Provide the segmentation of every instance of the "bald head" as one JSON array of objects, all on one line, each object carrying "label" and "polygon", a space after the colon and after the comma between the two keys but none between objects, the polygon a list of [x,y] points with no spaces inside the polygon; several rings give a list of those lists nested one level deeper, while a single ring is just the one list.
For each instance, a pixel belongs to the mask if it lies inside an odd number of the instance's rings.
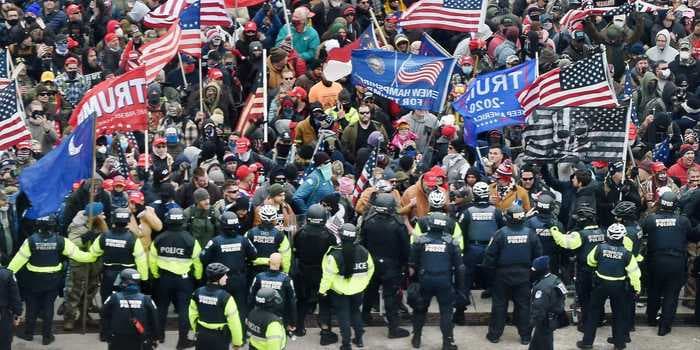
[{"label": "bald head", "polygon": [[269,266],[270,270],[280,270],[280,269],[282,262],[282,255],[279,253],[274,253],[270,255],[269,260]]}]

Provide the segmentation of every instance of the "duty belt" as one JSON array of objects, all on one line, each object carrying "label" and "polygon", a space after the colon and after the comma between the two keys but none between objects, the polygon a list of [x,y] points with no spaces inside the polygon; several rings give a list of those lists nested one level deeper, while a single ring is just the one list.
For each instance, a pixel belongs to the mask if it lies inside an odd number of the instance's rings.
[{"label": "duty belt", "polygon": [[468,243],[471,245],[488,245],[489,243],[489,241],[470,240],[469,240]]}]

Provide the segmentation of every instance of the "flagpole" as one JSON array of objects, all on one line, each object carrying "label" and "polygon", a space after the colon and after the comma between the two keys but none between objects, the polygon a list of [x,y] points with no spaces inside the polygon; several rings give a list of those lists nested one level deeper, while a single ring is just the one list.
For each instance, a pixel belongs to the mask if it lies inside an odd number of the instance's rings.
[{"label": "flagpole", "polygon": [[200,110],[203,114],[204,113],[203,92],[203,88],[202,67],[202,61],[201,54],[198,60],[199,62],[198,70],[199,72],[199,100]]},{"label": "flagpole", "polygon": [[[283,6],[284,19],[288,30],[288,34],[291,39],[292,31],[291,24],[290,24],[287,7],[286,5],[286,1],[281,1]],[[289,43],[291,48],[294,49],[292,40],[290,40]],[[306,25],[306,24],[307,23],[303,24]]]},{"label": "flagpole", "polygon": [[263,62],[263,67],[262,71],[263,79],[262,86],[263,84],[263,121],[264,119],[263,128],[264,138],[263,140],[266,145],[268,142],[268,128],[267,124],[268,120],[267,101],[267,97],[268,93],[267,88],[267,67],[266,62],[267,58],[266,54],[266,50],[264,47],[262,56]]},{"label": "flagpole", "polygon": [[388,44],[388,42],[385,36],[383,29],[380,27],[373,10],[370,6],[369,11],[371,16],[372,22],[375,26],[377,29],[383,42],[383,46],[389,45]]},{"label": "flagpole", "polygon": [[[88,205],[92,204],[95,200],[95,189],[97,160],[96,159],[96,139],[97,115],[93,114],[87,118],[95,118],[92,125],[92,140],[91,144],[92,150],[91,174],[90,179],[91,179],[89,189],[89,201]],[[86,277],[83,287],[83,302],[81,310],[82,324],[82,334],[86,334],[87,307],[88,299],[89,273]],[[88,230],[93,230],[93,220],[92,211],[88,211],[88,219],[87,226]],[[108,208],[104,209],[108,211]]]},{"label": "flagpole", "polygon": [[184,86],[184,90],[188,88],[188,83],[186,79],[186,73],[185,75],[183,64],[181,55],[178,53],[177,55],[178,57],[180,69],[182,76]]},{"label": "flagpole", "polygon": [[[629,134],[631,115],[631,111],[633,107],[632,103],[632,99],[630,99],[628,110],[626,114],[625,125],[624,143],[623,154],[622,159],[623,157],[622,182],[623,187],[626,176],[627,158],[629,146]],[[622,201],[622,191],[620,191],[619,196],[619,200]]]},{"label": "flagpole", "polygon": [[[144,132],[144,145],[145,151],[144,149],[145,159],[145,169],[147,174],[148,174],[149,164],[149,155],[150,151],[149,142],[149,136],[148,123],[147,126]],[[149,116],[149,120],[151,112],[148,112]]]},{"label": "flagpole", "polygon": [[[18,79],[19,71],[15,72],[15,68],[10,54],[8,49],[5,49],[6,57],[6,65],[9,65],[9,69],[12,79],[15,83],[16,95],[18,99],[18,108],[21,113],[20,114],[22,121],[26,123],[26,115],[24,105],[22,98],[22,95],[19,89],[19,83]],[[20,63],[21,66],[25,64]]]}]

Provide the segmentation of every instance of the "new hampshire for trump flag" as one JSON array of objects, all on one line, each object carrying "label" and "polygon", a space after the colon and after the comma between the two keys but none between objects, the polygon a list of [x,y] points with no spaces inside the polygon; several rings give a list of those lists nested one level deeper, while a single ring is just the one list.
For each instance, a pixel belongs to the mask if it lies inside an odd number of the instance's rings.
[{"label": "new hampshire for trump flag", "polygon": [[368,91],[392,100],[403,107],[414,109],[422,109],[440,112],[444,104],[451,75],[455,62],[454,58],[433,57],[378,50],[357,50],[352,52],[352,76],[354,84],[364,86]]},{"label": "new hampshire for trump flag", "polygon": [[32,206],[25,216],[29,218],[36,218],[51,214],[58,210],[65,196],[71,191],[74,182],[91,177],[94,147],[94,131],[96,118],[94,115],[78,125],[70,136],[64,138],[61,144],[39,160],[33,165],[23,170],[19,177],[20,186],[32,203]]},{"label": "new hampshire for trump flag", "polygon": [[517,100],[517,94],[535,80],[537,68],[535,60],[530,60],[524,63],[514,67],[485,74],[480,74],[470,83],[466,92],[453,103],[453,108],[464,117],[464,132],[465,144],[476,145],[476,135],[481,132],[502,128],[510,125],[522,123],[525,119],[524,112]]}]

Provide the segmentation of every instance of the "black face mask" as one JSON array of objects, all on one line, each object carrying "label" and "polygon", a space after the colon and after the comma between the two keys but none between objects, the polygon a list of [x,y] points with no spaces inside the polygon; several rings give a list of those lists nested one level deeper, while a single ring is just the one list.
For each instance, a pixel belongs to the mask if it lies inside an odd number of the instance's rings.
[{"label": "black face mask", "polygon": [[148,174],[145,168],[139,167],[137,167],[137,174],[138,178],[145,181],[147,179],[148,175]]},{"label": "black face mask", "polygon": [[291,145],[278,143],[276,146],[278,156],[285,157],[289,154],[291,147]]},{"label": "black face mask", "polygon": [[136,204],[135,207],[135,209],[137,213],[141,213],[144,209],[145,211],[145,205],[143,204]]},{"label": "black face mask", "polygon": [[66,73],[69,79],[69,80],[73,80],[76,79],[77,75],[77,71],[72,71],[68,72],[68,70]]},{"label": "black face mask", "polygon": [[11,20],[6,20],[7,23],[11,26],[17,25],[19,22],[19,20],[17,19],[9,19]]}]

